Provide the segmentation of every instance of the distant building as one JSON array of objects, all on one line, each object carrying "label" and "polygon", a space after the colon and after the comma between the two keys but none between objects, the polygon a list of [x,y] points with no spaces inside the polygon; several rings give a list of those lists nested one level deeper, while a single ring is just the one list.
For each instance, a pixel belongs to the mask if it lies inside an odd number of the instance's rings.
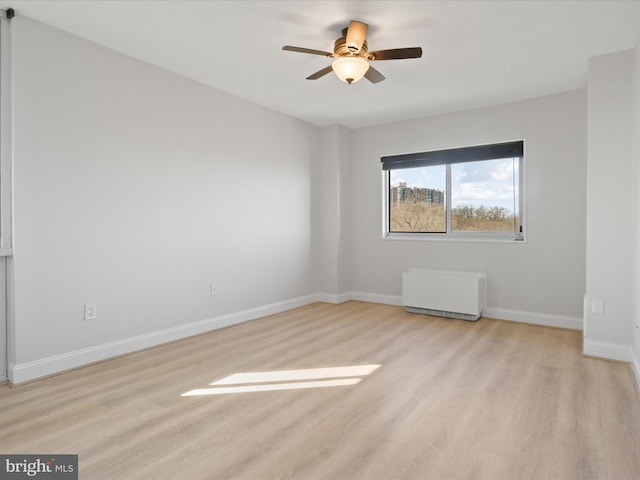
[{"label": "distant building", "polygon": [[445,204],[445,195],[444,191],[436,189],[413,187],[407,187],[405,182],[399,182],[398,186],[391,187],[391,197],[392,203],[414,202],[424,202],[430,204]]}]

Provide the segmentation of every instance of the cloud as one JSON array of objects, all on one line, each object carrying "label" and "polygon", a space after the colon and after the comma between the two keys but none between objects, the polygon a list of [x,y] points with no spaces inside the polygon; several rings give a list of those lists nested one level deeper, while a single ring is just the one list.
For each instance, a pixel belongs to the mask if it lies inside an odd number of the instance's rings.
[{"label": "cloud", "polygon": [[513,199],[513,189],[511,185],[497,185],[490,182],[477,182],[475,183],[463,183],[459,185],[459,188],[454,188],[452,193],[456,200],[462,201],[495,200],[508,200]]},{"label": "cloud", "polygon": [[511,182],[513,178],[514,168],[514,163],[510,159],[501,161],[495,168],[491,170],[490,174],[493,180],[501,182],[506,181]]},{"label": "cloud", "polygon": [[512,209],[514,200],[513,169],[513,161],[509,160],[495,160],[491,161],[452,165],[452,201],[454,205],[467,204],[475,205],[498,206]]},{"label": "cloud", "polygon": [[[453,206],[457,206],[461,204],[493,206],[498,206],[513,210],[514,196],[514,166],[517,180],[517,163],[509,159],[503,159],[480,162],[472,162],[451,165],[452,199]],[[394,170],[390,171],[391,185],[396,186],[402,181],[410,187],[445,189],[446,181],[446,166],[436,166],[434,167]]]},{"label": "cloud", "polygon": [[414,168],[410,169],[394,170],[390,171],[391,186],[396,186],[401,182],[405,182],[408,187],[429,188],[434,188],[444,190],[446,182],[446,169],[444,165],[441,166]]}]

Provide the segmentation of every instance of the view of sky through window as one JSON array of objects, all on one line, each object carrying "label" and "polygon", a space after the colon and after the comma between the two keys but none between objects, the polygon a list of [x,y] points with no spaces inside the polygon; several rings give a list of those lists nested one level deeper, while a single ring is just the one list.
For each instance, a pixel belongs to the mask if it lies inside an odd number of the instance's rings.
[{"label": "view of sky through window", "polygon": [[[514,198],[517,206],[518,167],[518,162],[511,159],[498,159],[494,160],[455,164],[451,165],[452,199],[452,207],[456,208],[462,205],[503,207],[513,213],[514,208]],[[390,182],[393,187],[405,182],[407,187],[430,188],[445,191],[446,185],[446,169],[444,165],[437,166],[390,170]]]}]

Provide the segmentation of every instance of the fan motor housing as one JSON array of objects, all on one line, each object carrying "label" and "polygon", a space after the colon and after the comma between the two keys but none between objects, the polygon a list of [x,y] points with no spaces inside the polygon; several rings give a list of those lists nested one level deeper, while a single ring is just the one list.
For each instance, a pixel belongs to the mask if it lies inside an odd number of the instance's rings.
[{"label": "fan motor housing", "polygon": [[337,39],[334,43],[334,52],[337,56],[341,56],[358,55],[363,56],[368,50],[368,46],[366,40],[363,43],[361,48],[359,52],[353,51],[347,47],[346,42],[346,35]]}]

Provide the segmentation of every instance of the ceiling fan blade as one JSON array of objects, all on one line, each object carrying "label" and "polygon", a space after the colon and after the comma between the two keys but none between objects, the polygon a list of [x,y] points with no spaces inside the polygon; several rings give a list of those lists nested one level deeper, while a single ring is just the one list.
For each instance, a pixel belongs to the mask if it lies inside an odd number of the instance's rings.
[{"label": "ceiling fan blade", "polygon": [[375,84],[385,80],[385,79],[384,75],[380,73],[380,72],[370,65],[367,71],[364,76],[371,82]]},{"label": "ceiling fan blade", "polygon": [[314,80],[322,77],[331,72],[332,72],[333,69],[331,65],[328,66],[322,69],[307,77],[305,78],[308,80]]},{"label": "ceiling fan blade", "polygon": [[284,46],[283,45],[282,50],[302,53],[318,55],[329,57],[333,57],[333,53],[317,50],[299,47],[291,46]]},{"label": "ceiling fan blade", "polygon": [[410,48],[405,48],[382,50],[367,53],[367,58],[370,60],[384,60],[401,59],[420,58],[422,55],[422,51],[421,47],[414,47]]},{"label": "ceiling fan blade", "polygon": [[346,38],[346,45],[349,50],[354,53],[359,52],[365,42],[366,36],[368,29],[368,25],[364,23],[356,21],[351,21],[347,29]]}]

